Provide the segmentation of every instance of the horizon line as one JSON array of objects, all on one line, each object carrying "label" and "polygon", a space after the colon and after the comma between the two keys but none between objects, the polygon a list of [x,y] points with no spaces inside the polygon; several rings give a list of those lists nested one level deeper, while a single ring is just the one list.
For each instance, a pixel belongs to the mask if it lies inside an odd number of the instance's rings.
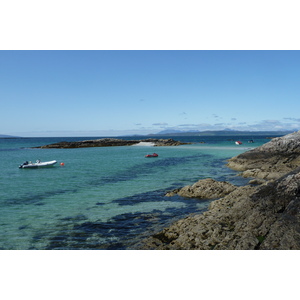
[{"label": "horizon line", "polygon": [[[159,132],[155,133],[137,134],[138,133],[128,134],[120,134],[118,135],[114,134],[108,135],[110,134],[87,134],[91,131],[86,131],[85,135],[81,130],[80,134],[74,134],[68,135],[66,131],[66,135],[39,135],[22,135],[0,134],[0,138],[34,138],[34,137],[38,138],[49,137],[49,138],[54,137],[115,137],[138,136],[142,136],[165,135],[176,135],[176,133],[181,134],[189,134],[189,133],[193,134],[209,132],[226,132],[231,133],[238,132],[242,133],[244,132],[251,133],[268,132],[272,133],[275,132],[290,133],[299,131],[299,129],[295,129],[293,130],[289,129],[273,130],[241,130],[223,129],[218,130],[202,130],[204,131],[196,130],[189,131],[171,130],[163,130]],[[42,133],[49,133],[50,131],[39,132]],[[58,132],[60,131],[54,133],[61,133],[64,131]],[[165,134],[161,132],[166,131]],[[69,134],[72,132],[68,131]],[[33,132],[29,132],[32,134]]]}]

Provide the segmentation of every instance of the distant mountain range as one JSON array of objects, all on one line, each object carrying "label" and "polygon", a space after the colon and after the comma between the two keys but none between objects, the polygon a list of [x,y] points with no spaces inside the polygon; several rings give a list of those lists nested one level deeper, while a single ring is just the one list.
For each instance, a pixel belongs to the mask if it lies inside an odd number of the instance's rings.
[{"label": "distant mountain range", "polygon": [[17,138],[15,136],[5,135],[0,134],[0,138]]},{"label": "distant mountain range", "polygon": [[[298,129],[286,131],[288,130],[280,131],[239,131],[230,129],[226,129],[217,131],[209,131],[211,130],[204,131],[200,131],[196,130],[186,131],[175,130],[169,129],[171,130],[164,130],[154,134],[142,135],[135,135],[138,136],[168,136],[172,137],[179,136],[234,136],[238,137],[239,136],[252,136],[250,137],[259,136],[264,136],[266,135],[271,137],[276,136],[282,136],[299,130],[296,130]],[[20,138],[19,136],[15,136],[7,135],[0,134],[0,138]],[[127,136],[134,136],[132,135],[124,135]]]},{"label": "distant mountain range", "polygon": [[226,130],[212,131],[196,131],[198,130],[192,131],[168,130],[165,130],[155,134],[149,134],[149,136],[155,136],[159,135],[168,136],[246,136],[252,136],[271,135],[269,136],[277,135],[275,136],[281,135],[285,135],[290,133],[294,131],[239,131],[228,129],[224,129]]}]

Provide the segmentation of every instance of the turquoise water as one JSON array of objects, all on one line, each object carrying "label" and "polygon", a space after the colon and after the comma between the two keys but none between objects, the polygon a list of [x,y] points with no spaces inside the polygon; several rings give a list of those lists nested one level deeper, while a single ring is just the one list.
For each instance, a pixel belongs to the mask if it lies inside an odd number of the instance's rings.
[{"label": "turquoise water", "polygon": [[[0,193],[0,249],[129,249],[142,238],[191,213],[204,211],[210,202],[197,199],[187,199],[176,196],[172,197],[164,197],[166,191],[193,183],[200,179],[209,177],[219,180],[226,180],[236,184],[244,184],[245,180],[226,167],[226,159],[269,141],[263,137],[257,138],[254,144],[247,144],[249,137],[239,138],[244,143],[240,147],[226,137],[179,137],[173,139],[195,143],[176,147],[160,147],[136,146],[72,149],[35,149],[29,148],[65,140],[79,140],[92,139],[94,138],[79,138],[39,138],[17,139],[0,139],[0,151],[2,171],[0,175],[1,188]],[[59,161],[54,167],[41,169],[19,169],[18,166],[26,160],[33,161],[38,159],[44,161],[55,160]],[[156,158],[144,158],[146,154],[155,152],[160,155]],[[207,142],[201,145],[199,141]],[[62,161],[65,166],[59,166]]]}]

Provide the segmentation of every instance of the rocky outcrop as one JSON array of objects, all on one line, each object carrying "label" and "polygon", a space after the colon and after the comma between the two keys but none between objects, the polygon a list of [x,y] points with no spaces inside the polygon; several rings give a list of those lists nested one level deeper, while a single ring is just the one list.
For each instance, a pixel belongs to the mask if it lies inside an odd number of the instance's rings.
[{"label": "rocky outcrop", "polygon": [[129,146],[137,144],[141,142],[145,142],[152,143],[156,146],[176,146],[186,144],[172,139],[155,139],[131,140],[127,140],[111,138],[104,138],[100,139],[92,140],[76,141],[68,142],[64,141],[52,144],[36,147],[34,148],[43,148],[41,149],[48,148],[73,148],[96,147],[100,147],[121,146]]},{"label": "rocky outcrop", "polygon": [[167,193],[166,196],[173,196],[177,194],[183,197],[187,197],[207,199],[214,199],[222,197],[230,193],[236,189],[236,186],[233,185],[227,182],[220,182],[210,178],[200,180],[192,185],[189,185],[179,189],[177,189]]},{"label": "rocky outcrop", "polygon": [[272,179],[276,179],[293,170],[300,165],[300,131],[283,136],[285,137],[274,138],[269,142],[261,146],[241,154],[229,160],[227,165],[228,167],[238,171],[242,171],[242,176],[247,177],[255,177],[269,180]]},{"label": "rocky outcrop", "polygon": [[103,139],[90,140],[78,141],[68,142],[64,141],[38,147],[36,148],[43,148],[41,149],[48,148],[75,148],[94,147],[99,147],[120,146],[126,146],[133,145],[139,142],[135,141],[129,141],[117,139],[105,138]]},{"label": "rocky outcrop", "polygon": [[140,245],[140,249],[160,249],[162,250],[173,249],[223,250],[228,249],[232,250],[277,249],[285,250],[288,249],[300,249],[300,168],[277,180],[261,186],[246,186],[237,188],[228,195],[221,199],[212,202],[208,211],[198,215],[190,216],[173,224],[169,227],[147,239]]},{"label": "rocky outcrop", "polygon": [[[141,242],[136,248],[141,249],[168,249],[229,250],[277,249],[281,250],[294,249],[300,250],[300,166],[300,131],[280,138],[276,138],[262,146],[242,154],[229,160],[228,166],[236,170],[243,171],[243,176],[257,177],[250,182],[261,185],[248,185],[241,187],[233,187],[230,193],[231,187],[227,190],[228,194],[217,200],[211,202],[208,211],[201,214],[191,215],[179,221]],[[179,195],[182,190],[186,192],[185,196],[189,195],[193,197],[197,195],[208,197],[211,193],[206,193],[206,190],[212,191],[214,187],[226,187],[223,182],[220,186],[210,180],[203,180],[193,185],[176,191]],[[206,189],[204,183],[208,184]]]},{"label": "rocky outcrop", "polygon": [[144,142],[153,143],[155,147],[156,146],[176,146],[189,144],[191,143],[185,143],[178,141],[175,140],[170,138],[171,139],[160,139],[148,138],[150,139],[145,139],[138,141],[140,142]]}]

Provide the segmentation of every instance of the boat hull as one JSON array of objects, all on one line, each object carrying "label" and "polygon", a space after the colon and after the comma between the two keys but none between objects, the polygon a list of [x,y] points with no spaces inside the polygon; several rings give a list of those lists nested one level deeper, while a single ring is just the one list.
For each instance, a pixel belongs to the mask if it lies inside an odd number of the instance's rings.
[{"label": "boat hull", "polygon": [[158,157],[158,154],[154,153],[152,154],[145,155],[145,157]]},{"label": "boat hull", "polygon": [[54,165],[58,162],[55,160],[51,161],[45,162],[34,163],[24,164],[19,166],[19,168],[27,169],[36,168],[42,168],[55,166]]}]

